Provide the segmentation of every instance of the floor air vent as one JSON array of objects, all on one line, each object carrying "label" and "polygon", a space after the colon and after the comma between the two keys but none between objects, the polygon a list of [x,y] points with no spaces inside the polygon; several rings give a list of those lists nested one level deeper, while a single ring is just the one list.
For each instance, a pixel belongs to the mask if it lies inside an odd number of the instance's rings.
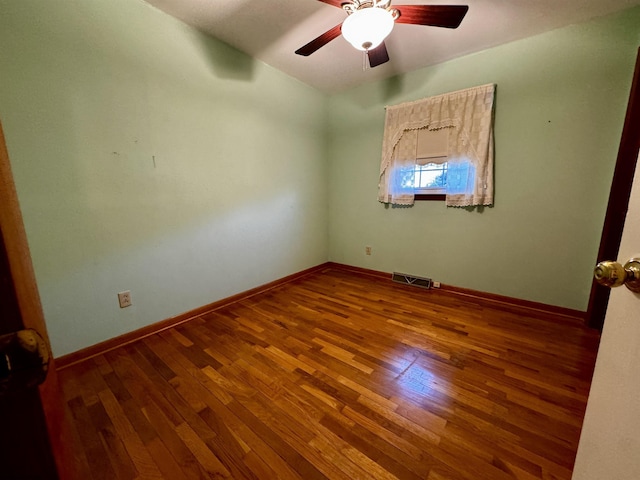
[{"label": "floor air vent", "polygon": [[428,289],[431,288],[432,280],[428,278],[419,277],[396,272],[392,272],[392,279],[394,282],[412,285]]}]

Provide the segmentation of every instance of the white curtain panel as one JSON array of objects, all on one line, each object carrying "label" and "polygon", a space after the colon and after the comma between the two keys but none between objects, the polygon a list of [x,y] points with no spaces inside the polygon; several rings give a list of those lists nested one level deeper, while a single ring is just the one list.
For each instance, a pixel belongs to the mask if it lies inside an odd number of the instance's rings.
[{"label": "white curtain panel", "polygon": [[388,107],[386,111],[378,198],[379,202],[411,206],[414,202],[414,191],[412,185],[412,177],[416,162],[417,131],[421,129],[437,130],[446,128],[449,135],[448,167],[446,205],[460,207],[493,204],[493,108],[496,85],[489,84]]}]

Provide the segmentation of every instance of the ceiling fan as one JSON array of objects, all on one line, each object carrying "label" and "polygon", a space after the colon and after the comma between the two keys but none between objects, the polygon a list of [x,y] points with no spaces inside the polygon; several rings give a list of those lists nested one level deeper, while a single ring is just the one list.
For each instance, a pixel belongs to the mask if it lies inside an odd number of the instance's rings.
[{"label": "ceiling fan", "polygon": [[403,5],[391,6],[391,0],[317,0],[342,9],[349,15],[344,21],[311,41],[294,52],[299,55],[308,56],[342,34],[344,38],[357,49],[366,52],[372,68],[387,62],[389,58],[384,40],[391,32],[395,23],[400,23],[451,28],[457,28],[468,11],[468,5]]}]

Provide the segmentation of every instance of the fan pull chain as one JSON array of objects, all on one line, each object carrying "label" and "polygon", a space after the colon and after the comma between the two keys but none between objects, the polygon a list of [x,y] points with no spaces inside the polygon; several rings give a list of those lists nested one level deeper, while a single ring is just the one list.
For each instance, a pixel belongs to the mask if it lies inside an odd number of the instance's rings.
[{"label": "fan pull chain", "polygon": [[368,66],[368,61],[367,63],[369,52],[368,54],[368,50],[365,50],[363,53],[363,63],[362,67],[363,71],[366,71]]}]

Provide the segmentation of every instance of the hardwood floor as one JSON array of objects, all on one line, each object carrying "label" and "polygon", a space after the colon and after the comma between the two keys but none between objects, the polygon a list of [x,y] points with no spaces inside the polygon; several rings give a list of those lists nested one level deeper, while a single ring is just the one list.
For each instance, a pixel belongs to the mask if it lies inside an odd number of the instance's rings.
[{"label": "hardwood floor", "polygon": [[450,293],[394,284],[390,280],[329,268],[200,317],[195,320],[62,370],[60,376],[73,423],[76,458],[83,479],[174,479],[223,478],[250,479],[423,479],[433,480],[570,479],[598,344],[598,335],[572,319],[525,309],[507,308]]}]

